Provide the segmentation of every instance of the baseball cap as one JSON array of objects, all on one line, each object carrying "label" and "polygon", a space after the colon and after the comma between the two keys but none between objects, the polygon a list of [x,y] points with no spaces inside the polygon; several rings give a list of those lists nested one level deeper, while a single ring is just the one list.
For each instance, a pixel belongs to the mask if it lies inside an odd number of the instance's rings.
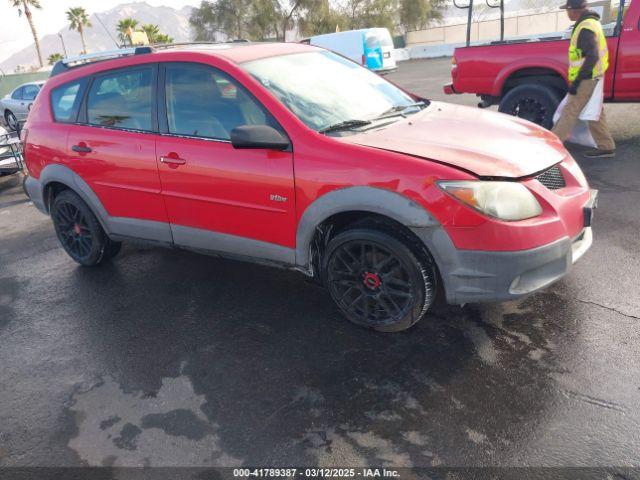
[{"label": "baseball cap", "polygon": [[587,0],[566,0],[566,4],[560,7],[562,9],[582,9],[587,7]]}]

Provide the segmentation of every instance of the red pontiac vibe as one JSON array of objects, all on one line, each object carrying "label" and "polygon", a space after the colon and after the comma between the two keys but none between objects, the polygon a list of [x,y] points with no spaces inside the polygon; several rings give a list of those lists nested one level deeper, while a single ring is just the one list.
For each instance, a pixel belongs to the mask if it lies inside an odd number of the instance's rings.
[{"label": "red pontiac vibe", "polygon": [[344,316],[353,322],[382,331],[402,331],[423,318],[440,290],[451,304],[515,299],[540,289],[561,278],[592,244],[591,217],[596,198],[580,169],[555,135],[531,123],[505,115],[425,100],[406,92],[362,67],[328,51],[300,44],[235,44],[120,50],[107,60],[85,56],[59,63],[35,102],[23,132],[29,174],[24,185],[35,206],[51,216],[60,244],[75,261],[89,267],[116,256],[123,240],[136,239],[293,268],[324,283]]}]

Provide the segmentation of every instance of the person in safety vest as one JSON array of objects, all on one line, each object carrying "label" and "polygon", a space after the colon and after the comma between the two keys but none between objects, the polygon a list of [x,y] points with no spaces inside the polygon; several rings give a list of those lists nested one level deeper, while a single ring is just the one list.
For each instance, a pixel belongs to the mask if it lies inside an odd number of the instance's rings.
[{"label": "person in safety vest", "polygon": [[[575,22],[572,33],[569,48],[569,68],[568,72],[569,88],[569,97],[566,105],[561,114],[560,118],[552,131],[563,141],[567,139],[575,126],[582,111],[591,98],[599,82],[604,82],[604,76],[609,66],[609,54],[605,35],[598,14],[587,9],[587,0],[566,0],[566,5],[560,8],[566,9],[569,19]],[[603,108],[598,121],[588,121],[589,129],[597,148],[584,154],[588,158],[603,158],[615,156],[615,143],[609,131]]]}]

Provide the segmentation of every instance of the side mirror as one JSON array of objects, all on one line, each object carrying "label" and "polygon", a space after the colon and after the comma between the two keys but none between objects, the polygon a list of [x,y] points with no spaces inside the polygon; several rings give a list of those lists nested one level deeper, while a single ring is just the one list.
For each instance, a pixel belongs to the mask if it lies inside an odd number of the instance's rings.
[{"label": "side mirror", "polygon": [[260,149],[283,150],[287,149],[290,145],[289,141],[285,136],[275,129],[266,125],[242,125],[232,129],[230,136],[231,143],[234,148],[241,149]]}]

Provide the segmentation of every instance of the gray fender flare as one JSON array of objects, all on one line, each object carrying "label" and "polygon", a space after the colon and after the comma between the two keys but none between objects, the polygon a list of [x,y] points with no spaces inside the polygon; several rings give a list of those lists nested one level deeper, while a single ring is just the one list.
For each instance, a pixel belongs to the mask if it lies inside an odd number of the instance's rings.
[{"label": "gray fender flare", "polygon": [[82,198],[92,210],[98,219],[106,233],[109,234],[108,221],[109,217],[108,213],[97,196],[91,188],[81,177],[68,167],[58,164],[50,164],[41,171],[39,179],[42,191],[43,200],[46,201],[44,194],[47,185],[52,182],[58,182],[67,186]]},{"label": "gray fender flare", "polygon": [[55,181],[65,185],[78,194],[94,213],[107,235],[113,239],[120,240],[124,238],[131,238],[148,240],[165,244],[173,242],[170,225],[168,223],[134,218],[110,216],[93,190],[81,177],[68,167],[58,164],[51,164],[43,169],[39,177],[41,193],[43,196],[47,184]]},{"label": "gray fender flare", "polygon": [[417,228],[436,227],[440,225],[434,217],[420,205],[408,198],[398,193],[381,188],[366,186],[358,186],[334,190],[318,198],[305,210],[299,222],[296,237],[296,264],[300,267],[308,267],[310,256],[310,245],[318,225],[333,215],[344,212],[353,211],[363,211],[383,215],[399,222],[409,228]]}]

